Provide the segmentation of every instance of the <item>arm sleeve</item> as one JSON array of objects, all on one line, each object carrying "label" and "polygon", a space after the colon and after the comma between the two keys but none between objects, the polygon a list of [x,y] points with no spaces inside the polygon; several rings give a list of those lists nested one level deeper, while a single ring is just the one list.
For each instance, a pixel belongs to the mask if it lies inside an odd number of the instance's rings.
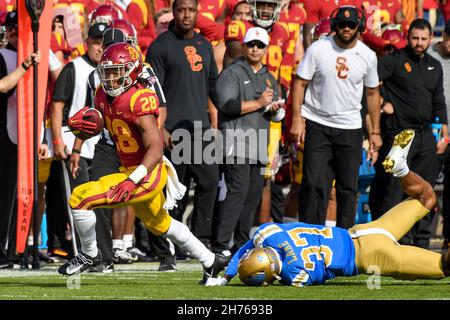
[{"label": "arm sleeve", "polygon": [[254,246],[252,240],[249,240],[235,253],[230,262],[225,272],[225,275],[229,276],[230,278],[234,277],[237,273],[238,269],[238,265],[241,258],[247,251],[254,248]]},{"label": "arm sleeve", "polygon": [[305,80],[312,80],[313,77],[316,70],[316,61],[314,57],[316,46],[314,42],[310,47],[306,50],[304,58],[298,66],[296,72],[299,77]]},{"label": "arm sleeve", "polygon": [[377,67],[379,79],[381,81],[385,81],[383,80],[387,79],[392,76],[395,69],[395,62],[393,56],[395,55],[389,54],[391,55],[386,55],[381,58],[378,62],[378,66]]},{"label": "arm sleeve", "polygon": [[62,70],[55,84],[55,88],[53,96],[53,101],[61,101],[66,103],[71,101],[73,94],[75,78],[75,69],[73,63],[68,63]]},{"label": "arm sleeve", "polygon": [[218,101],[216,105],[219,111],[224,114],[232,116],[236,116],[240,115],[241,111],[241,102],[239,98],[239,85],[238,80],[234,77],[230,67],[221,73],[216,84]]},{"label": "arm sleeve", "polygon": [[367,87],[371,88],[375,88],[379,86],[379,81],[377,69],[377,59],[375,54],[371,54],[367,72],[364,77],[364,85]]},{"label": "arm sleeve", "polygon": [[61,62],[60,62],[52,50],[49,50],[49,71],[54,71],[58,69],[62,66]]},{"label": "arm sleeve", "polygon": [[433,108],[434,118],[438,117],[441,124],[448,124],[446,101],[443,88],[443,71],[441,66],[439,66],[440,71],[440,75],[435,89],[433,92],[432,97],[432,102]]},{"label": "arm sleeve", "polygon": [[215,105],[217,105],[218,101],[218,97],[217,95],[218,91],[216,89],[216,85],[218,77],[218,71],[216,63],[214,56],[214,53],[211,45],[208,43],[209,47],[210,59],[210,63],[208,79],[209,83],[209,96],[214,104]]}]

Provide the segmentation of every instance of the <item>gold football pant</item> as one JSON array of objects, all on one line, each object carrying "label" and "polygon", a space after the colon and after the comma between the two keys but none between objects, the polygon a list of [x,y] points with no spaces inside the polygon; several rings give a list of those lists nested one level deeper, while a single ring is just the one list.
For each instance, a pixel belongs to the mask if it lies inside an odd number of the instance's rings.
[{"label": "gold football pant", "polygon": [[[370,234],[357,237],[353,239],[355,247],[356,259],[356,263],[359,273],[367,273],[369,267],[378,267],[382,275],[392,276],[399,279],[406,279],[411,280],[421,278],[441,278],[445,277],[443,271],[441,260],[441,254],[413,246],[400,245],[392,240],[387,236],[383,234]],[[403,237],[413,226],[417,222],[429,212],[418,200],[409,199],[397,205],[378,219],[372,222],[353,226],[349,231],[350,234],[355,233],[359,230],[363,230],[371,228],[379,228],[384,229],[393,235],[397,241]]]},{"label": "gold football pant", "polygon": [[171,223],[172,218],[163,207],[165,200],[163,189],[166,183],[167,177],[166,165],[161,162],[155,169],[142,180],[138,188],[133,191],[131,199],[127,202],[113,204],[110,198],[112,192],[111,188],[123,181],[133,172],[135,168],[121,168],[122,173],[118,173],[107,175],[96,181],[90,181],[75,188],[72,193],[70,200],[70,205],[72,209],[87,210],[91,210],[97,208],[115,208],[129,206],[133,207],[136,214],[144,224],[153,234],[158,235],[166,233]]}]

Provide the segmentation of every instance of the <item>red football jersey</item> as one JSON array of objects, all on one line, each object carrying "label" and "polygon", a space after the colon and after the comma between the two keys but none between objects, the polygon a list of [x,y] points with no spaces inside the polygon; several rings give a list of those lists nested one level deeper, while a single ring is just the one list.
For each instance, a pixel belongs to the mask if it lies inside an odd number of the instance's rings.
[{"label": "red football jersey", "polygon": [[383,24],[395,23],[395,16],[397,12],[402,10],[402,5],[401,0],[389,0],[385,1],[373,0],[360,0],[360,4],[359,7],[364,7],[366,18],[366,28],[370,33],[373,30],[380,29]]},{"label": "red football jersey", "polygon": [[158,111],[159,101],[156,93],[140,84],[137,84],[126,91],[119,96],[114,98],[107,96],[102,87],[100,87],[96,90],[94,102],[96,109],[102,112],[105,121],[105,125],[116,145],[121,164],[126,167],[139,166],[147,150],[144,146],[142,139],[141,133],[135,123],[135,121],[138,117],[151,114],[158,116]]},{"label": "red football jersey", "polygon": [[353,5],[357,7],[359,0],[304,0],[304,7],[306,11],[307,15],[306,23],[317,24],[320,20],[320,19],[329,17],[333,10],[341,6],[348,5]]},{"label": "red football jersey", "polygon": [[[269,31],[270,44],[266,54],[264,57],[262,62],[267,65],[268,69],[277,80],[279,73],[284,52],[285,53],[289,44],[289,30],[277,23],[272,26],[270,33]],[[241,44],[248,29],[255,26],[253,22],[247,21],[232,20],[226,28],[225,35],[225,41],[239,41]]]},{"label": "red football jersey", "polygon": [[306,19],[306,12],[302,6],[298,4],[291,4],[288,11],[283,11],[281,12],[279,21],[276,23],[287,29],[289,33],[289,42],[286,50],[283,55],[283,59],[281,63],[280,78],[280,82],[285,88],[289,88],[292,80],[292,72],[294,67],[296,63],[295,58],[295,52],[297,40],[299,35],[301,26],[305,23]]}]

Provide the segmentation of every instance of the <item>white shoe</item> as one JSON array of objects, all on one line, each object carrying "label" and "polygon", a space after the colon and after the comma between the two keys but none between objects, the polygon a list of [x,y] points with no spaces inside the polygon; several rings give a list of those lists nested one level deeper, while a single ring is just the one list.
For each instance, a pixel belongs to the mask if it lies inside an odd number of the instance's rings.
[{"label": "white shoe", "polygon": [[388,155],[385,159],[382,164],[385,171],[391,173],[397,177],[402,177],[406,175],[409,171],[407,164],[407,156],[411,145],[414,138],[415,134],[414,130],[410,129],[406,129],[400,133],[395,136],[394,140],[393,145]]}]

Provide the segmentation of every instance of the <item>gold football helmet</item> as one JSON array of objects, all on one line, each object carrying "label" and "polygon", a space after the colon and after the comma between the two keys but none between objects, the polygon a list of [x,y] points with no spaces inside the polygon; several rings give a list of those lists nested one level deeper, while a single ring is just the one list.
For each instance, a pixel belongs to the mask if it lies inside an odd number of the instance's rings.
[{"label": "gold football helmet", "polygon": [[251,286],[265,286],[271,284],[276,279],[280,279],[279,275],[282,269],[282,263],[278,253],[276,250],[270,247],[259,247],[248,251],[243,255],[239,262],[238,269],[238,274],[241,281],[245,284]]}]

